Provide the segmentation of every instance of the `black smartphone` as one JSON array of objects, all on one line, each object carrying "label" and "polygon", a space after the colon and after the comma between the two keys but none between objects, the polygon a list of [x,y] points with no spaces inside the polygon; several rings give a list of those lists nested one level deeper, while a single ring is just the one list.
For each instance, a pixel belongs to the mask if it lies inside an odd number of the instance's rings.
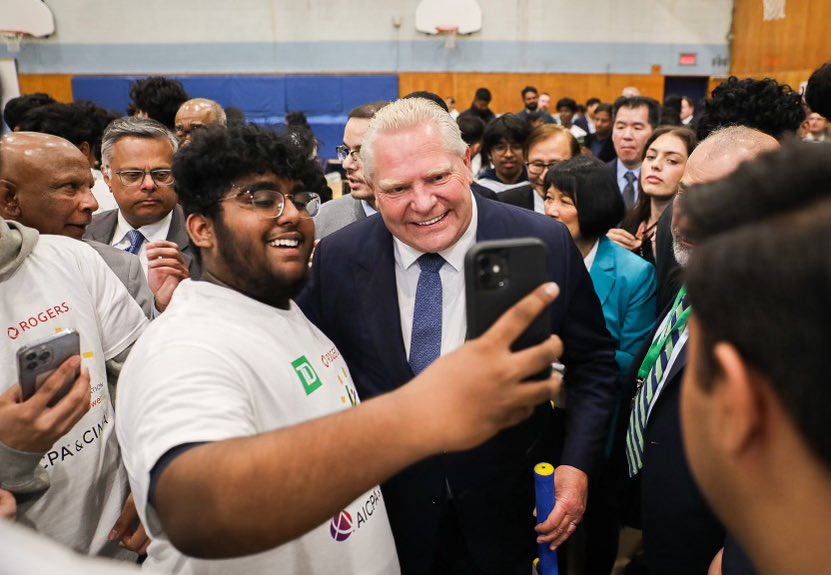
[{"label": "black smartphone", "polygon": [[[66,360],[75,355],[80,355],[80,338],[78,332],[72,329],[67,329],[47,338],[43,339],[22,347],[17,352],[18,371],[23,400],[28,400],[51,374]],[[48,405],[53,406],[71,389],[74,379],[55,395]]]},{"label": "black smartphone", "polygon": [[[548,248],[542,241],[535,237],[479,242],[467,252],[465,260],[465,272],[467,327],[467,336],[471,339],[481,336],[505,311],[542,284],[548,282],[547,266]],[[547,340],[551,334],[550,309],[546,308],[514,343],[511,349],[515,351],[530,347]],[[531,379],[547,379],[550,375],[550,368],[536,375]]]}]

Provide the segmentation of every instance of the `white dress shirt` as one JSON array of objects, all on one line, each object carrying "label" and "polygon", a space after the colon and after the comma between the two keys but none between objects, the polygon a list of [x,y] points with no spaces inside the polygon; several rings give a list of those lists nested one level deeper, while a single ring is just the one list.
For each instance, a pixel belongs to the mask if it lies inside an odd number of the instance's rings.
[{"label": "white dress shirt", "polygon": [[[165,217],[154,223],[143,226],[138,229],[145,238],[145,242],[141,246],[138,254],[145,276],[147,275],[147,269],[148,265],[146,251],[147,243],[166,240],[169,232],[173,211],[171,210]],[[119,209],[117,216],[117,223],[111,243],[114,247],[125,250],[130,246],[130,242],[127,233],[134,229],[126,220]]]},{"label": "white dress shirt", "polygon": [[539,195],[536,190],[532,187],[531,191],[533,199],[534,211],[541,214],[545,215],[545,202],[544,198]]},{"label": "white dress shirt", "polygon": [[[439,272],[442,284],[442,331],[441,354],[452,352],[464,343],[466,335],[466,305],[464,271],[464,261],[467,251],[475,244],[478,221],[478,213],[476,201],[472,199],[472,212],[471,221],[467,230],[454,245],[439,253],[446,261]],[[417,260],[423,253],[394,238],[394,250],[396,287],[400,312],[402,335],[406,354],[409,359],[411,342],[416,292],[420,271]]]},{"label": "white dress shirt", "polygon": [[366,216],[368,217],[377,213],[377,210],[372,206],[365,200],[360,200],[361,202],[362,207]]},{"label": "white dress shirt", "polygon": [[591,249],[584,259],[584,263],[588,271],[590,271],[593,264],[595,260],[599,244],[599,240],[596,241]]},{"label": "white dress shirt", "polygon": [[628,169],[619,158],[616,160],[617,176],[617,180],[620,192],[622,194],[628,182],[625,177],[626,173],[631,171],[636,177],[633,183],[635,190],[634,203],[637,203],[640,196],[640,182],[641,166],[635,169]]}]

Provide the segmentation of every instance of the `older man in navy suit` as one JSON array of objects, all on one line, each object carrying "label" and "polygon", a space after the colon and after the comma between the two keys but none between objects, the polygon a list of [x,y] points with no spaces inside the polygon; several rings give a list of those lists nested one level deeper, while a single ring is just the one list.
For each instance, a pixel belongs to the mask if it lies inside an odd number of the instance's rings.
[{"label": "older man in navy suit", "polygon": [[[365,176],[372,184],[381,218],[367,218],[322,240],[316,252],[310,282],[299,301],[305,312],[334,342],[346,360],[362,399],[398,389],[437,357],[462,345],[466,332],[463,262],[466,251],[477,241],[526,236],[541,237],[551,252],[545,264],[551,279],[559,284],[563,294],[552,307],[552,331],[562,338],[566,350],[562,360],[567,368],[568,420],[565,438],[558,437],[554,420],[563,415],[545,405],[528,420],[504,432],[481,447],[465,452],[434,457],[410,467],[383,486],[403,573],[407,574],[448,573],[528,573],[537,538],[558,547],[573,533],[585,510],[589,472],[600,456],[616,392],[614,346],[604,326],[601,308],[581,257],[565,227],[541,215],[472,194],[469,152],[453,119],[431,103],[412,98],[394,103],[375,114],[365,137],[362,152]],[[554,457],[558,450],[561,454],[556,475],[557,499],[553,513],[534,533],[532,467],[536,462]]]}]

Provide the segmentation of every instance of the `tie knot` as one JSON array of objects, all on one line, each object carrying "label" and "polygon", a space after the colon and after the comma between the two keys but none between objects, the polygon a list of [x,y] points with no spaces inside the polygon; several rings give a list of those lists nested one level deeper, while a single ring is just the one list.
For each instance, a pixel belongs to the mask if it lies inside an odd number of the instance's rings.
[{"label": "tie knot", "polygon": [[133,229],[127,232],[128,240],[133,244],[140,240],[139,239],[143,240],[144,238],[142,233],[138,230]]},{"label": "tie knot", "polygon": [[624,177],[627,181],[629,184],[633,183],[636,179],[637,178],[635,174],[631,171],[627,171],[624,175]]},{"label": "tie knot", "polygon": [[417,261],[422,271],[436,273],[441,269],[445,262],[444,258],[440,255],[436,253],[426,253],[419,257]]}]

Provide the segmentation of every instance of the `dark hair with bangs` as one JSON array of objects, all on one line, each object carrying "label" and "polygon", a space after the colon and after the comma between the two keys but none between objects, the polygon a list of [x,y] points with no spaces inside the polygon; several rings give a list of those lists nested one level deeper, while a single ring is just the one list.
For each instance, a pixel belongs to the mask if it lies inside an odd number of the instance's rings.
[{"label": "dark hair with bangs", "polygon": [[588,239],[595,239],[604,235],[622,219],[625,211],[625,206],[614,175],[604,162],[590,156],[578,156],[573,159],[556,164],[550,167],[546,175],[544,184],[546,191],[553,186],[574,202],[577,212],[581,235]]}]

